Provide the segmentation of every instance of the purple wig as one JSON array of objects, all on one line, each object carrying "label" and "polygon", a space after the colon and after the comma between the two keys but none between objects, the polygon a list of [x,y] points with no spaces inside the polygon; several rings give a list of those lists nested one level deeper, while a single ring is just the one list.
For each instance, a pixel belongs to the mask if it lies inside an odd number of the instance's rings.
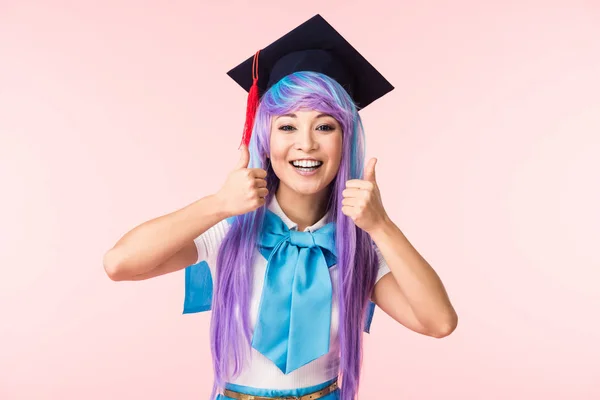
[{"label": "purple wig", "polygon": [[[341,125],[343,138],[341,162],[337,175],[329,186],[330,197],[327,210],[331,211],[330,218],[336,225],[336,240],[337,264],[340,272],[338,285],[339,317],[341,400],[354,400],[358,392],[362,359],[362,340],[365,313],[376,278],[378,261],[370,236],[355,225],[351,219],[342,213],[342,195],[347,179],[362,179],[364,164],[365,145],[363,126],[356,106],[349,95],[335,80],[317,72],[295,72],[279,81],[262,96],[256,115],[253,132],[249,146],[250,158],[249,168],[261,168],[267,171],[266,181],[270,197],[276,193],[280,181],[267,161],[270,152],[271,119],[275,116],[303,109],[314,110],[332,115]],[[267,198],[266,205],[235,218],[218,252],[211,316],[211,347],[215,380],[211,400],[228,380],[239,375],[250,354],[252,335],[248,317],[251,288],[252,269],[257,237],[261,229],[266,206],[271,198]]]}]

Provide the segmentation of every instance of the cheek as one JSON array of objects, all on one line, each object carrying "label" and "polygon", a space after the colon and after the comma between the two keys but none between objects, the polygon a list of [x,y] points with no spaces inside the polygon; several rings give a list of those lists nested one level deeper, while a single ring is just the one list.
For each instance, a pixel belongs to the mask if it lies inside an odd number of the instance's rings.
[{"label": "cheek", "polygon": [[271,147],[271,151],[270,156],[273,163],[277,163],[284,162],[286,158],[286,154],[284,150],[284,149],[276,147]]},{"label": "cheek", "polygon": [[273,163],[279,162],[286,159],[287,155],[286,146],[286,142],[279,137],[277,132],[272,132],[270,139],[270,157]]},{"label": "cheek", "polygon": [[328,157],[333,164],[337,166],[340,163],[342,151],[342,141],[341,136],[333,138],[325,144]]},{"label": "cheek", "polygon": [[287,152],[284,146],[275,144],[271,145],[270,154],[271,164],[274,170],[281,172],[285,166],[287,162]]}]

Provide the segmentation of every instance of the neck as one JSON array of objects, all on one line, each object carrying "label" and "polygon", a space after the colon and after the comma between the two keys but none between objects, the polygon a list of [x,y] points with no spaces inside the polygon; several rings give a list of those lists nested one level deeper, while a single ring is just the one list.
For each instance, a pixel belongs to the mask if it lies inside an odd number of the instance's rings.
[{"label": "neck", "polygon": [[299,194],[280,185],[276,193],[277,201],[282,210],[292,221],[298,225],[298,231],[303,231],[307,227],[313,225],[321,219],[325,214],[327,210],[327,202],[329,195],[329,190],[327,189],[315,194],[305,195]]}]

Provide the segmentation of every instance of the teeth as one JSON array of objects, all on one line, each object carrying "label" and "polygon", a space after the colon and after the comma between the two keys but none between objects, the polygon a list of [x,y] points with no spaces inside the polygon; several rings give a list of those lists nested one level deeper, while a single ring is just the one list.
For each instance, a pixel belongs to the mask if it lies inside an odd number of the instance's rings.
[{"label": "teeth", "polygon": [[320,166],[323,163],[320,161],[313,161],[305,160],[301,160],[299,161],[293,161],[292,164],[297,167],[302,167],[307,168]]}]

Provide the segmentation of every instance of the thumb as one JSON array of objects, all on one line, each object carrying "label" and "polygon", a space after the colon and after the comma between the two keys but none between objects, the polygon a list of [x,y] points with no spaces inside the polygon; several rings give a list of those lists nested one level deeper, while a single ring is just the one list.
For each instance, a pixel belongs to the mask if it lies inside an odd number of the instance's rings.
[{"label": "thumb", "polygon": [[242,144],[240,148],[240,158],[237,165],[235,169],[238,169],[247,168],[249,163],[250,158],[249,151],[246,145]]},{"label": "thumb", "polygon": [[377,162],[377,158],[371,158],[368,163],[365,167],[364,174],[364,179],[369,181],[376,182],[375,166]]}]

